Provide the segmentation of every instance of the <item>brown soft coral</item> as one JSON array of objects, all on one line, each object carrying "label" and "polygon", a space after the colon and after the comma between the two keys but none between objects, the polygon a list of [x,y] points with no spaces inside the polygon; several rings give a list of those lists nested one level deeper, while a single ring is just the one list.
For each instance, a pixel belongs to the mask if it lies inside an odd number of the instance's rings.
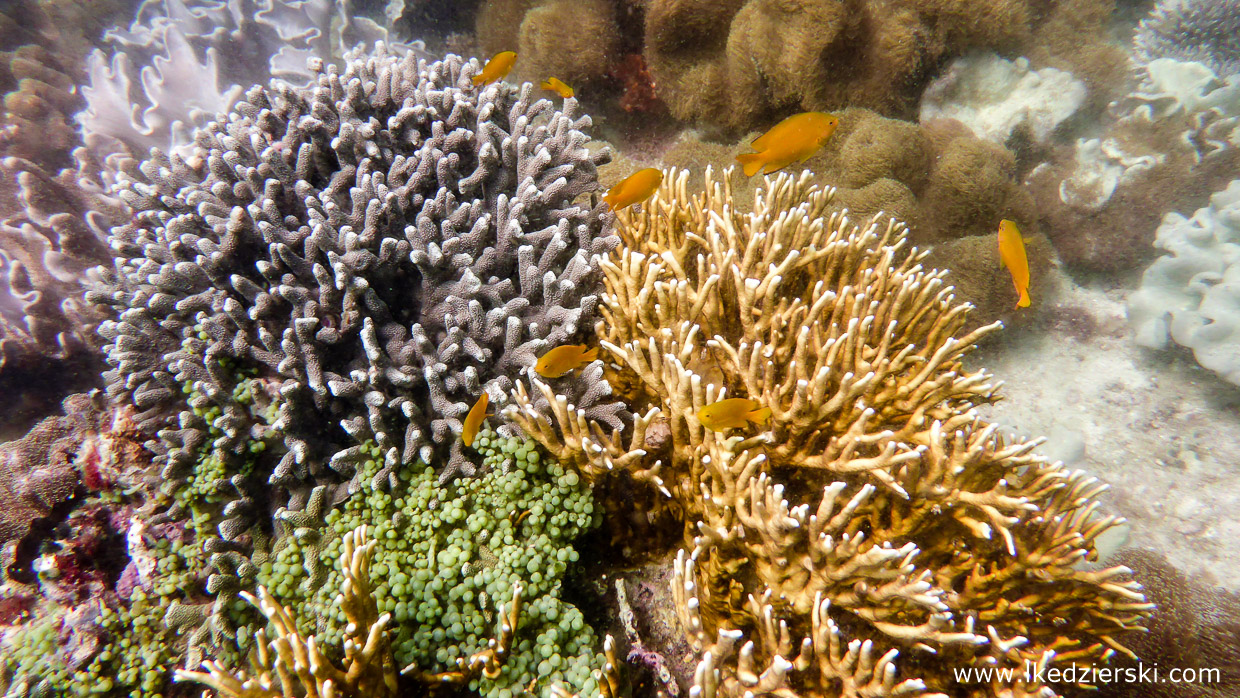
[{"label": "brown soft coral", "polygon": [[[768,177],[749,214],[737,211],[727,175],[691,196],[684,177],[673,172],[642,210],[617,214],[623,247],[604,263],[606,283],[597,330],[612,363],[629,378],[635,422],[627,435],[604,431],[534,377],[535,389],[557,406],[554,425],[533,410],[522,385],[509,415],[561,460],[596,478],[619,468],[664,490],[685,520],[689,547],[675,561],[673,591],[682,627],[701,658],[693,681],[703,698],[797,691],[826,696],[929,695],[955,686],[953,667],[1011,667],[1015,676],[975,686],[974,696],[1057,695],[1060,688],[1021,677],[1027,665],[1089,665],[1126,649],[1122,641],[1150,609],[1125,567],[1097,568],[1096,540],[1119,520],[1098,513],[1099,482],[1034,454],[1035,442],[1008,443],[974,409],[998,398],[984,373],[965,371],[961,359],[993,326],[962,333],[967,308],[954,303],[940,273],[923,268],[923,255],[906,253],[902,229],[892,221],[856,226],[831,211],[830,193],[812,185],[812,175]],[[708,430],[698,416],[703,408],[727,397],[748,397],[772,411],[765,429]],[[651,435],[663,421],[670,436],[651,453]]]},{"label": "brown soft coral", "polygon": [[859,105],[893,115],[910,110],[929,71],[942,59],[972,49],[1010,46],[1028,31],[1030,19],[1026,0],[995,0],[983,3],[960,0],[893,0],[878,3],[853,0],[652,0],[647,7],[645,36],[646,54],[659,93],[676,117],[711,125],[726,131],[740,131],[761,125],[775,112],[793,110],[827,110]]},{"label": "brown soft coral", "polygon": [[606,76],[610,67],[619,60],[618,49],[621,40],[611,0],[553,0],[527,11],[521,22],[518,35],[517,50],[520,58],[515,71],[517,77],[537,83],[550,77],[557,77],[576,88]]},{"label": "brown soft coral", "polygon": [[77,395],[64,400],[64,415],[45,419],[20,439],[0,445],[0,501],[5,503],[0,509],[0,543],[16,540],[24,535],[35,519],[45,516],[56,506],[68,498],[79,485],[80,476],[74,462],[80,447],[97,429],[102,413],[99,401],[93,396]]}]

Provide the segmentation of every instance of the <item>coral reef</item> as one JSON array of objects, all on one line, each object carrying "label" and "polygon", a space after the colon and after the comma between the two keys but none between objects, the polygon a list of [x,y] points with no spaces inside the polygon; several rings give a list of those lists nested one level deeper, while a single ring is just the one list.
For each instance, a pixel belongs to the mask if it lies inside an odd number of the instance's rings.
[{"label": "coral reef", "polygon": [[1161,58],[1173,58],[1178,60],[1201,63],[1218,75],[1224,77],[1240,73],[1240,4],[1232,0],[1161,0],[1156,3],[1149,16],[1141,22],[1133,38],[1133,53],[1138,63],[1147,64]]},{"label": "coral reef", "polygon": [[1042,308],[1053,306],[1057,289],[1055,271],[1057,264],[1049,241],[1042,235],[1028,236],[1025,247],[1032,278],[1029,291],[1034,307],[1014,311],[1017,296],[1010,274],[1000,266],[996,236],[974,236],[941,242],[930,249],[925,261],[927,267],[950,270],[944,280],[953,287],[957,299],[967,302],[974,306],[966,321],[965,328],[971,329],[1001,320],[1008,328],[1023,327],[1037,319]]},{"label": "coral reef", "polygon": [[516,46],[520,59],[516,67],[515,77],[538,83],[552,76],[562,79],[575,88],[604,79],[612,65],[619,61],[618,49],[621,41],[612,0],[550,0],[527,11],[521,20]]},{"label": "coral reef", "polygon": [[1199,363],[1231,382],[1240,385],[1240,257],[1236,253],[1240,240],[1240,180],[1234,180],[1227,188],[1211,196],[1209,205],[1197,210],[1190,219],[1173,212],[1166,215],[1156,233],[1154,246],[1168,253],[1157,258],[1144,272],[1141,287],[1128,297],[1128,315],[1137,343],[1155,349],[1166,349],[1169,340],[1192,350]]},{"label": "coral reef", "polygon": [[1074,148],[1064,148],[1027,178],[1038,203],[1042,227],[1069,268],[1084,271],[1117,271],[1135,268],[1153,257],[1152,237],[1160,217],[1168,210],[1189,210],[1203,205],[1211,193],[1226,186],[1240,166],[1240,150],[1231,141],[1240,118],[1240,75],[1222,80],[1205,65],[1160,57],[1143,68],[1143,79],[1135,90],[1117,102],[1100,138],[1079,139]]},{"label": "coral reef", "polygon": [[[69,498],[84,480],[89,481],[87,473],[80,470],[89,466],[86,462],[79,464],[74,459],[80,447],[98,427],[102,409],[93,396],[83,394],[67,398],[63,406],[64,415],[46,418],[22,438],[0,444],[0,500],[7,503],[0,511],[0,545],[22,538],[36,520],[49,514],[53,508]],[[7,553],[1,557],[7,560],[12,556]]]},{"label": "coral reef", "polygon": [[652,0],[645,8],[645,55],[660,95],[676,118],[704,123],[727,131],[743,131],[763,124],[777,111],[838,109],[849,105],[869,108],[886,114],[903,113],[911,106],[930,68],[941,60],[973,49],[998,48],[1014,44],[1030,27],[1029,7],[1021,0],[998,0],[988,3],[961,3],[926,0],[890,6],[850,0],[802,0],[794,3],[765,0],[694,1]]},{"label": "coral reef", "polygon": [[1004,145],[1015,130],[1021,129],[1036,143],[1045,143],[1056,127],[1072,116],[1085,100],[1086,87],[1070,74],[1054,68],[1032,70],[1026,58],[1009,61],[994,54],[971,54],[953,61],[945,71],[928,85],[921,98],[919,119],[922,123],[941,118],[950,118],[963,122],[978,137]]},{"label": "coral reef", "polygon": [[[595,636],[579,610],[562,599],[566,571],[579,557],[571,542],[597,523],[595,506],[584,481],[541,453],[531,441],[501,438],[488,428],[475,439],[485,474],[436,486],[432,469],[420,464],[399,473],[395,487],[373,477],[383,465],[373,451],[364,469],[361,490],[328,512],[278,512],[276,518],[283,532],[270,558],[259,563],[258,579],[278,600],[295,605],[313,621],[301,625],[324,643],[338,645],[347,640],[348,620],[332,599],[340,583],[341,533],[366,525],[376,539],[371,576],[381,612],[393,615],[388,636],[397,665],[406,667],[406,674],[430,683],[458,683],[491,697],[514,693],[536,681],[542,696],[559,683],[593,694],[601,688],[592,672],[603,665]],[[482,675],[460,668],[486,649],[497,607],[513,597],[519,584],[522,588],[520,637],[505,664]]]},{"label": "coral reef", "polygon": [[348,2],[273,0],[143,0],[129,29],[113,28],[103,35],[109,51],[95,50],[88,60],[89,84],[82,89],[88,107],[78,116],[87,143],[105,150],[125,149],[142,158],[152,147],[168,152],[192,143],[194,129],[230,110],[252,84],[266,84],[273,76],[301,86],[313,82],[315,76],[307,66],[311,59],[331,62],[356,45],[388,40],[386,30],[369,19],[350,15]]},{"label": "coral reef", "polygon": [[[259,587],[258,597],[243,592],[244,598],[262,611],[272,629],[272,640],[261,630],[255,635],[255,650],[251,656],[253,678],[244,673],[236,674],[210,659],[202,664],[205,672],[178,670],[174,677],[179,681],[196,681],[210,686],[225,696],[282,698],[298,690],[312,696],[364,696],[380,698],[397,695],[397,673],[387,641],[386,628],[391,619],[390,613],[380,616],[370,583],[370,560],[375,541],[368,541],[363,527],[342,536],[342,579],[335,603],[347,620],[347,635],[343,642],[344,668],[338,668],[313,639],[301,636],[289,610],[275,601],[265,587]],[[512,609],[515,615],[519,602],[519,591],[513,594]]]},{"label": "coral reef", "polygon": [[[1012,320],[1015,314],[1002,285],[1010,285],[1007,275],[990,270],[991,282],[975,276],[993,263],[994,237],[1000,219],[1016,220],[1025,233],[1034,237],[1039,233],[1038,218],[1032,196],[1018,181],[1018,163],[1004,146],[980,139],[954,120],[938,120],[924,126],[885,117],[869,110],[849,108],[840,112],[840,127],[820,153],[804,163],[822,184],[838,187],[832,204],[848,208],[850,215],[864,220],[880,213],[897,218],[910,226],[909,239],[921,249],[968,239],[949,248],[969,254],[967,258],[939,255],[945,269],[960,267],[963,275],[974,280],[957,284],[954,276],[947,280],[958,286],[958,298],[983,309],[968,319],[970,329],[997,319]],[[709,165],[718,169],[732,165],[741,149],[682,137],[662,158],[667,164],[691,170],[691,178]],[[745,210],[751,200],[756,180],[732,183],[737,205]],[[1052,255],[1043,249],[1034,262],[1034,279],[1041,280]]]},{"label": "coral reef", "polygon": [[[168,427],[157,448],[171,482],[183,481],[214,418],[234,445],[248,440],[250,417],[232,399],[233,374],[240,369],[257,370],[275,407],[283,446],[266,456],[272,484],[307,493],[309,485],[353,478],[361,444],[374,439],[390,469],[418,458],[449,461],[445,477],[474,470],[459,448],[460,419],[484,389],[502,407],[513,376],[545,349],[571,340],[590,319],[596,300],[590,288],[598,273],[590,258],[615,244],[604,232],[605,208],[586,209],[573,201],[596,187],[594,169],[608,154],[590,154],[571,100],[561,113],[531,91],[502,84],[480,91],[468,87],[477,66],[455,59],[431,64],[381,53],[352,55],[344,73],[322,72],[313,90],[252,88],[233,118],[201,133],[193,163],[159,153],[129,175],[121,196],[138,212],[133,222],[111,232],[119,258],[107,289],[91,295],[94,302],[115,308],[116,318],[101,325],[112,368],[106,377],[113,400],[135,400],[146,432]],[[579,406],[594,406],[600,418],[618,425],[619,407],[605,404],[606,388],[591,371],[563,381]],[[174,429],[167,417],[190,388],[199,394]]]},{"label": "coral reef", "polygon": [[[676,557],[673,591],[682,626],[698,654],[694,696],[737,695],[796,690],[835,695],[922,695],[946,690],[955,682],[951,667],[1012,667],[1017,676],[975,687],[979,695],[1059,695],[1067,689],[1023,680],[1026,662],[1042,666],[1087,665],[1127,651],[1122,641],[1151,609],[1124,567],[1097,567],[1096,540],[1120,520],[1098,513],[1099,482],[1034,454],[1038,442],[1007,443],[974,409],[998,397],[984,374],[964,371],[960,358],[995,327],[984,327],[958,337],[968,306],[953,305],[941,272],[928,272],[903,248],[902,229],[894,222],[856,227],[838,213],[829,215],[830,191],[813,186],[810,173],[767,178],[749,213],[736,210],[727,175],[691,196],[684,176],[673,172],[642,211],[618,214],[623,247],[604,263],[607,287],[597,328],[617,373],[618,390],[640,416],[623,439],[560,399],[552,421],[533,408],[522,383],[510,416],[558,458],[594,478],[617,469],[666,490],[685,523],[691,546]],[[696,416],[702,407],[732,395],[755,399],[773,412],[767,431],[712,432]],[[552,389],[533,378],[533,391],[553,398]]]}]

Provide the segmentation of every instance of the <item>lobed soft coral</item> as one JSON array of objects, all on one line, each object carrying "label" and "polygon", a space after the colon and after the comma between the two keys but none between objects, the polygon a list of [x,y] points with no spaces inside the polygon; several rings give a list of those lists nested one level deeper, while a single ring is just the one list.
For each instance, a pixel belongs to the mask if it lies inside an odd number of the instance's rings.
[{"label": "lobed soft coral", "polygon": [[742,131],[765,123],[775,112],[793,110],[828,110],[857,105],[889,114],[904,112],[910,107],[931,69],[939,60],[971,49],[998,48],[1015,43],[1030,28],[1030,11],[1024,0],[997,0],[983,4],[933,0],[878,4],[852,0],[798,0],[790,3],[773,0],[652,0],[645,9],[645,55],[660,96],[677,118],[705,123],[725,131]]},{"label": "lobed soft coral", "polygon": [[[923,270],[919,255],[904,252],[903,230],[894,222],[857,227],[830,208],[831,192],[811,185],[811,175],[767,177],[748,212],[737,211],[728,175],[717,181],[708,173],[704,192],[690,195],[684,175],[673,172],[641,212],[619,214],[623,247],[605,262],[607,288],[598,329],[627,400],[640,414],[627,441],[597,426],[561,398],[554,423],[528,408],[522,385],[512,416],[561,459],[596,477],[617,469],[666,489],[692,543],[676,558],[673,590],[682,626],[700,656],[694,680],[702,696],[810,691],[827,695],[929,695],[948,690],[958,667],[1016,667],[1015,679],[975,687],[976,695],[1060,695],[1064,688],[1024,682],[1025,665],[1089,664],[1126,650],[1122,639],[1151,608],[1123,567],[1096,568],[1096,538],[1119,522],[1098,512],[1099,482],[1033,454],[1038,442],[1009,443],[973,409],[998,398],[985,373],[965,371],[960,360],[994,325],[958,336],[969,308],[954,304],[942,272]],[[773,410],[768,427],[720,433],[706,429],[697,416],[702,407],[728,397],[748,397]],[[550,388],[535,381],[535,390],[552,397]],[[668,437],[652,439],[660,423]]]}]

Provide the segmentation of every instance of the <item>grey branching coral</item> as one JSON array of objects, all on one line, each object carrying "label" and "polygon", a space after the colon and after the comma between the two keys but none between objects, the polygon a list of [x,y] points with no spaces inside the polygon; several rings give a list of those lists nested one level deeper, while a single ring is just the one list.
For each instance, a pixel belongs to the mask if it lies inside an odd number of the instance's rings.
[{"label": "grey branching coral", "polygon": [[1204,63],[1222,79],[1240,72],[1240,3],[1233,0],[1162,0],[1156,4],[1149,17],[1142,21],[1134,37],[1133,48],[1139,63],[1148,64],[1157,58],[1167,58]]},{"label": "grey branching coral", "polygon": [[[1125,650],[1121,636],[1138,625],[1149,607],[1124,567],[1094,569],[1096,539],[1118,521],[1097,512],[1100,483],[1033,454],[1036,442],[1007,444],[973,409],[996,398],[985,374],[965,371],[960,360],[994,325],[958,337],[969,306],[954,303],[943,273],[923,270],[918,253],[904,251],[903,229],[894,222],[857,227],[837,212],[828,216],[831,192],[811,185],[811,175],[768,177],[749,214],[737,212],[728,177],[717,181],[707,172],[705,193],[690,196],[684,173],[671,175],[641,213],[621,213],[619,231],[625,246],[604,264],[607,286],[598,327],[624,395],[642,414],[626,445],[565,405],[554,424],[526,409],[514,409],[515,417],[562,459],[595,474],[620,465],[664,483],[695,536],[676,561],[673,590],[681,623],[701,658],[695,679],[703,697],[801,691],[830,696],[920,696],[950,690],[953,666],[1016,668],[1013,680],[975,686],[975,696],[1057,695],[1056,688],[1023,683],[1024,664],[1088,664]],[[774,412],[767,430],[711,431],[696,416],[703,407],[728,397],[751,397]],[[669,436],[650,439],[655,423]]]},{"label": "grey branching coral", "polygon": [[[578,198],[596,189],[595,167],[610,156],[587,148],[588,117],[575,117],[572,99],[559,112],[532,89],[501,83],[475,90],[469,81],[481,66],[452,56],[440,63],[390,55],[381,45],[375,53],[350,53],[343,73],[329,68],[306,90],[280,83],[252,88],[230,117],[200,131],[190,159],[158,152],[123,177],[119,195],[135,212],[132,221],[111,231],[117,260],[104,288],[88,296],[115,314],[100,326],[111,368],[105,376],[112,399],[136,403],[143,429],[162,438],[153,444],[171,483],[185,482],[206,448],[223,458],[218,488],[227,495],[225,538],[239,536],[254,508],[262,477],[294,494],[288,508],[300,510],[313,487],[353,479],[365,444],[378,445],[386,466],[377,478],[391,479],[396,466],[417,459],[444,465],[443,478],[474,470],[460,446],[461,419],[484,390],[502,407],[516,375],[547,348],[569,341],[593,322],[599,271],[592,259],[617,243],[604,229],[610,213]],[[566,379],[561,387],[596,418],[618,426],[621,405],[605,403],[597,381]],[[277,417],[265,425],[234,394],[239,375],[254,375],[246,394]],[[266,437],[276,447],[252,455],[249,445]]]}]

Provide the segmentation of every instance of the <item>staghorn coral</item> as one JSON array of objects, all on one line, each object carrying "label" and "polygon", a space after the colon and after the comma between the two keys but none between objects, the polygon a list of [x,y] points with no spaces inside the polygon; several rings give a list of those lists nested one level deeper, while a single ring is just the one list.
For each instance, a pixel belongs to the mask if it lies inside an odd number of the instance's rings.
[{"label": "staghorn coral", "polygon": [[[596,188],[595,169],[609,153],[591,153],[572,99],[560,111],[533,96],[533,87],[502,83],[476,91],[469,81],[480,65],[453,57],[438,63],[390,55],[382,46],[373,54],[351,52],[344,72],[322,71],[311,90],[279,84],[250,90],[231,118],[200,131],[191,160],[154,151],[150,160],[127,171],[117,194],[136,212],[131,223],[112,229],[111,242],[119,257],[103,288],[88,298],[114,315],[100,326],[111,368],[105,375],[111,400],[136,404],[142,431],[160,436],[151,442],[171,490],[189,482],[227,503],[220,532],[226,540],[240,536],[266,499],[300,510],[317,483],[356,492],[356,473],[372,441],[383,455],[379,480],[393,482],[396,467],[418,459],[441,464],[443,479],[474,472],[475,464],[460,448],[460,421],[483,390],[502,408],[514,377],[545,349],[572,340],[593,319],[599,270],[591,258],[615,246],[604,229],[610,214],[576,201]],[[624,410],[609,395],[598,364],[558,382],[581,408],[617,427]]]},{"label": "staghorn coral", "polygon": [[1218,75],[1224,77],[1240,73],[1240,4],[1232,0],[1162,0],[1155,4],[1148,17],[1141,22],[1133,38],[1133,53],[1138,64],[1148,64],[1160,58],[1170,58],[1204,64]]},{"label": "staghorn coral", "polygon": [[170,151],[192,143],[194,129],[230,109],[252,84],[266,84],[273,76],[301,86],[313,82],[315,75],[307,66],[311,59],[332,62],[357,45],[387,40],[387,31],[369,19],[351,16],[351,3],[332,0],[143,0],[129,29],[114,28],[103,34],[110,51],[94,50],[87,64],[90,83],[82,88],[87,108],[77,116],[88,145],[111,152],[127,150],[142,158],[152,148]]},{"label": "staghorn coral", "polygon": [[[598,426],[560,397],[553,422],[531,408],[522,384],[511,417],[561,459],[595,478],[617,469],[667,489],[693,543],[676,558],[673,590],[682,626],[700,656],[694,684],[702,696],[802,692],[836,696],[937,695],[955,682],[950,668],[1085,664],[1127,651],[1121,639],[1150,609],[1125,567],[1095,568],[1097,538],[1120,520],[1098,513],[1099,482],[1033,454],[1038,442],[1008,443],[973,408],[997,398],[984,373],[965,372],[960,360],[994,325],[957,336],[969,308],[954,304],[941,272],[928,272],[903,248],[903,232],[895,222],[856,227],[838,213],[827,216],[831,192],[811,185],[811,175],[767,177],[748,214],[735,209],[729,179],[707,176],[705,192],[690,196],[684,175],[672,173],[640,213],[621,212],[618,223],[624,246],[604,263],[607,287],[598,328],[627,400],[640,414],[626,440]],[[704,406],[731,395],[754,398],[773,411],[768,432],[722,434],[705,429],[695,415]],[[975,686],[974,695],[1060,695],[1062,688],[1025,683],[1018,672],[1014,681]],[[648,439],[661,421],[671,438]],[[534,390],[554,399],[551,389],[534,380]]]}]

